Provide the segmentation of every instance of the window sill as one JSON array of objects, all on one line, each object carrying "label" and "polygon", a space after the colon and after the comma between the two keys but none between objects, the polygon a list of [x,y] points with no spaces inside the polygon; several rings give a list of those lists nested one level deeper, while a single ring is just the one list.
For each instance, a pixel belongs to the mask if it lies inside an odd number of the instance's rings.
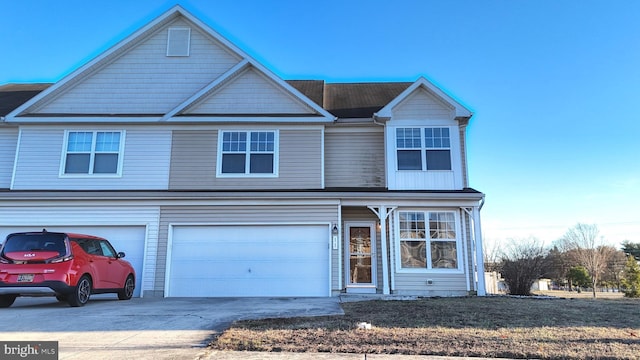
[{"label": "window sill", "polygon": [[409,274],[455,274],[457,275],[464,274],[464,271],[461,269],[420,269],[400,268],[396,268],[396,273]]},{"label": "window sill", "polygon": [[83,179],[104,178],[120,178],[123,176],[120,174],[61,174],[60,173],[59,178],[64,179],[85,178]]},{"label": "window sill", "polygon": [[279,178],[278,174],[217,174],[216,178],[265,178]]}]

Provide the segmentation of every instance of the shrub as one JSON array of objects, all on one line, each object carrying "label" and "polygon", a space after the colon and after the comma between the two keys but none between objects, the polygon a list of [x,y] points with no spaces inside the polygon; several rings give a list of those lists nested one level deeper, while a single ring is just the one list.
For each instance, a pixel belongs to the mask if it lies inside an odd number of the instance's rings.
[{"label": "shrub", "polygon": [[509,293],[513,295],[531,295],[531,288],[534,282],[544,274],[547,262],[545,257],[546,252],[538,239],[532,238],[527,239],[512,239],[510,245],[505,250],[502,256],[502,260],[501,273],[509,289]]}]

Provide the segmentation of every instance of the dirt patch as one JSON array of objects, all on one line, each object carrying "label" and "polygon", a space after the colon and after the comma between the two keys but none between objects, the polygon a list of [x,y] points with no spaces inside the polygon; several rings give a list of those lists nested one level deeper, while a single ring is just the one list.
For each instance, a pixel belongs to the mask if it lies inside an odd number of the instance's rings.
[{"label": "dirt patch", "polygon": [[[640,301],[623,299],[545,299],[497,297],[434,298],[411,301],[374,301],[343,303],[344,316],[271,319],[238,322],[211,343],[211,348],[221,350],[320,352],[431,355],[558,359],[604,358],[609,359],[637,359],[640,352]],[[371,329],[362,329],[359,323],[371,324]]]}]

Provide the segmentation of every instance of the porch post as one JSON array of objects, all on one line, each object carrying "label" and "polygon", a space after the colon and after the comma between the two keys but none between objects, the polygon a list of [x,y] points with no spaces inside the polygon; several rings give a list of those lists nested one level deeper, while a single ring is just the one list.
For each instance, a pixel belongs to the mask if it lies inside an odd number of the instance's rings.
[{"label": "porch post", "polygon": [[386,220],[388,215],[387,210],[385,206],[381,206],[380,209],[379,219],[381,227],[381,247],[382,255],[383,289],[383,294],[390,294],[390,290],[388,278],[389,278],[388,259]]},{"label": "porch post", "polygon": [[477,296],[486,296],[485,277],[483,249],[481,230],[480,215],[480,210],[478,206],[473,206],[474,228],[474,236],[476,244],[477,282]]},{"label": "porch post", "polygon": [[387,244],[387,230],[386,221],[389,215],[397,206],[391,207],[387,207],[381,204],[377,209],[372,206],[368,206],[369,209],[377,215],[380,223],[381,237],[382,268],[383,290],[383,294],[387,295],[390,294],[389,277],[388,253]]}]

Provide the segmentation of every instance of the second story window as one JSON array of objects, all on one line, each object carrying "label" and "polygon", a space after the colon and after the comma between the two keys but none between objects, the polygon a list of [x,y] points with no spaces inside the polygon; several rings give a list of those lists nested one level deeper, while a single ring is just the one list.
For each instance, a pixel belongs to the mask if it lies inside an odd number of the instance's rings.
[{"label": "second story window", "polygon": [[221,155],[219,169],[219,173],[223,175],[276,175],[277,151],[277,131],[223,131],[221,138]]},{"label": "second story window", "polygon": [[121,159],[123,131],[68,131],[66,138],[66,146],[63,161],[62,173],[66,175],[71,174],[86,174],[90,175],[99,174],[110,174],[114,175],[119,173]]},{"label": "second story window", "polygon": [[449,132],[449,128],[425,128],[418,127],[414,128],[396,128],[397,170],[451,170],[450,137]]}]

